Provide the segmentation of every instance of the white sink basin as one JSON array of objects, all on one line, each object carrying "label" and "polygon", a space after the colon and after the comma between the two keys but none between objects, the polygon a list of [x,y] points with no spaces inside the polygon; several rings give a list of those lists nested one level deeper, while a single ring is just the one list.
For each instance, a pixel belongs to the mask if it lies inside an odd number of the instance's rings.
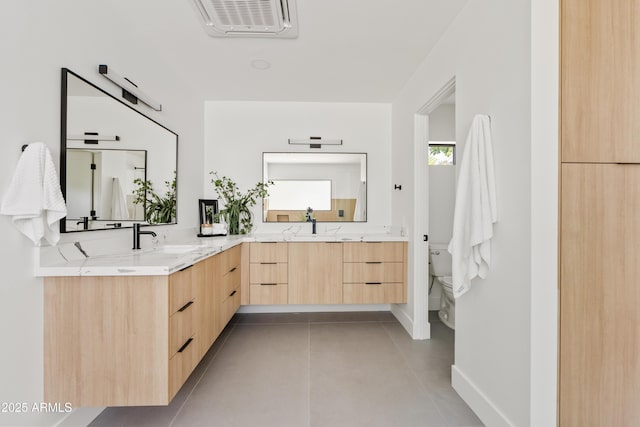
[{"label": "white sink basin", "polygon": [[201,249],[203,247],[200,245],[165,245],[157,248],[153,251],[157,253],[174,254],[181,254]]}]

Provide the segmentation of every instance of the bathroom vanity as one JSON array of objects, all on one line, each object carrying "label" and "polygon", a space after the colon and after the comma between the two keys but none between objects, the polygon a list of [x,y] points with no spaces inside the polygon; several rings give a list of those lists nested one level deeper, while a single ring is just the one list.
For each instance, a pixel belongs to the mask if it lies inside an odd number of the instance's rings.
[{"label": "bathroom vanity", "polygon": [[263,238],[245,237],[214,239],[204,244],[165,245],[148,250],[93,258],[51,266],[40,270],[45,277],[44,326],[45,330],[44,373],[45,400],[49,402],[69,402],[75,406],[121,406],[166,405],[170,402],[234,314],[242,304],[382,304],[406,302],[407,274],[407,242],[383,236],[370,236],[364,241],[342,241],[333,236],[325,239],[314,237],[292,241],[268,236]]}]

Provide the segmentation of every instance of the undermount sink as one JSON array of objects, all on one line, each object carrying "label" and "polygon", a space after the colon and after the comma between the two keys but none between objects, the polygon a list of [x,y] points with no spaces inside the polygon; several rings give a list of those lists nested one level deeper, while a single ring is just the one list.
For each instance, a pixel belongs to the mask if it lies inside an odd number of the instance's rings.
[{"label": "undermount sink", "polygon": [[166,245],[157,247],[154,252],[158,253],[173,254],[181,254],[201,249],[201,245],[191,245],[185,244],[187,245]]}]

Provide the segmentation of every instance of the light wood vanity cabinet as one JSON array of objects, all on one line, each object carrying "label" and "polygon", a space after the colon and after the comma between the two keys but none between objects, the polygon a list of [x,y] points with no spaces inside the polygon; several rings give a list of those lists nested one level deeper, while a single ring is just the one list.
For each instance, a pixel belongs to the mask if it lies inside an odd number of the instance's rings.
[{"label": "light wood vanity cabinet", "polygon": [[348,304],[371,304],[394,303],[406,303],[406,256],[407,244],[403,242],[344,242],[344,270],[343,303]]},{"label": "light wood vanity cabinet", "polygon": [[250,296],[249,304],[371,304],[406,303],[406,242],[275,242],[273,243],[252,243],[249,268]]},{"label": "light wood vanity cabinet", "polygon": [[249,265],[249,272],[250,304],[287,304],[288,300],[288,243],[280,242],[258,242],[250,244]]},{"label": "light wood vanity cabinet", "polygon": [[240,245],[167,276],[45,277],[44,344],[44,396],[46,402],[70,402],[74,407],[89,406],[123,406],[168,405],[240,305]]}]

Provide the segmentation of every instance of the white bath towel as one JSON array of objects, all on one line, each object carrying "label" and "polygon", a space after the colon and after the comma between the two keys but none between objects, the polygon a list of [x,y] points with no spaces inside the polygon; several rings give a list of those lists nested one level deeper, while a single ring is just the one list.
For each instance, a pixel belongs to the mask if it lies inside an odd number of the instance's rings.
[{"label": "white bath towel", "polygon": [[127,207],[127,202],[118,177],[113,177],[112,182],[111,212],[111,220],[129,220],[129,215]]},{"label": "white bath towel", "polygon": [[447,250],[452,254],[453,294],[457,298],[469,290],[471,280],[476,277],[485,278],[491,266],[491,239],[493,235],[493,225],[497,220],[496,194],[490,119],[485,115],[476,115],[473,120],[467,137],[460,167],[456,196],[452,239]]},{"label": "white bath towel", "polygon": [[361,181],[358,188],[358,192],[355,204],[353,221],[366,221],[366,181]]},{"label": "white bath towel", "polygon": [[46,145],[39,142],[35,142],[28,145],[20,157],[11,182],[7,191],[4,195],[0,209],[0,214],[12,216],[14,226],[39,246],[43,237],[50,245],[55,245],[59,239],[59,230],[57,222],[67,214],[66,206],[60,189],[59,180],[51,155]]}]

